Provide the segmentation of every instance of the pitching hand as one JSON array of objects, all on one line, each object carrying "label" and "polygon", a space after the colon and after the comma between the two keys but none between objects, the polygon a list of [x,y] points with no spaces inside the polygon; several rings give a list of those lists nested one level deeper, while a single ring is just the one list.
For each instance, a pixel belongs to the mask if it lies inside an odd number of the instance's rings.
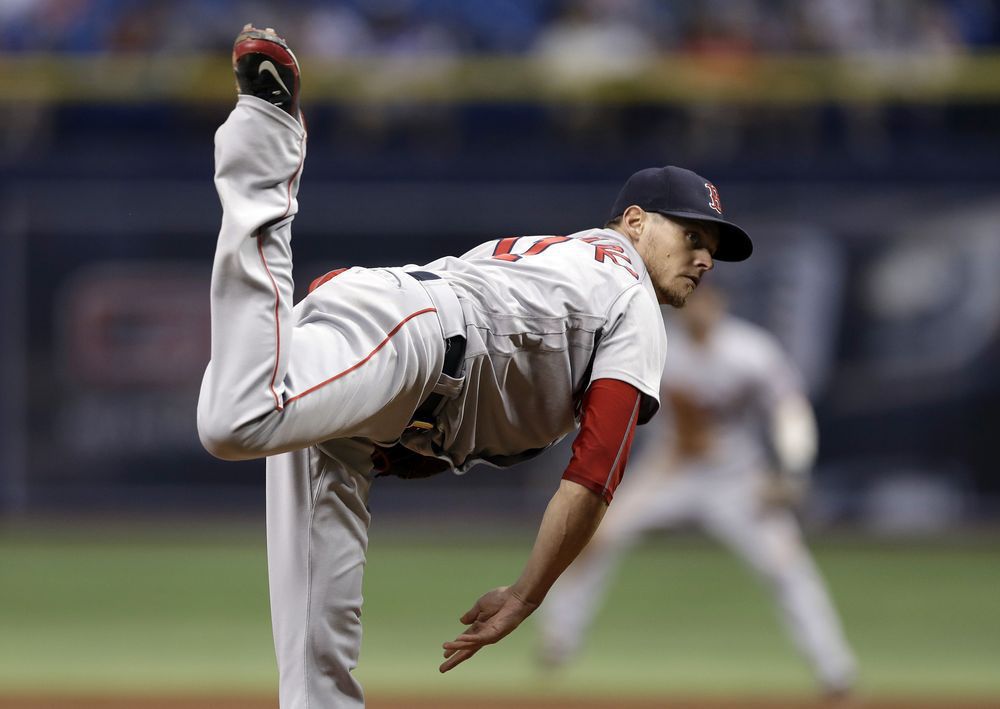
[{"label": "pitching hand", "polygon": [[472,656],[484,646],[495,643],[510,633],[537,608],[537,604],[531,603],[521,599],[507,586],[491,590],[479,598],[471,609],[461,616],[459,621],[470,626],[454,640],[443,644],[445,661],[438,669],[443,673],[449,671]]}]

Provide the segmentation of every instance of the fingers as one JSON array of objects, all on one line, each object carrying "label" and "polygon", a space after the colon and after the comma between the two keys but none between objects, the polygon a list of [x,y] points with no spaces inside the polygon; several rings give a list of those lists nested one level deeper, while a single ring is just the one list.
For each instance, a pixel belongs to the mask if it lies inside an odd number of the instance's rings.
[{"label": "fingers", "polygon": [[452,653],[439,667],[439,671],[443,673],[447,672],[471,657],[477,652],[479,648],[476,649],[462,650]]},{"label": "fingers", "polygon": [[476,647],[494,643],[500,638],[499,633],[495,632],[482,632],[464,633],[452,641],[444,643],[442,647],[447,650],[457,650],[472,647]]},{"label": "fingers", "polygon": [[439,669],[443,674],[471,657],[485,645],[495,643],[506,634],[501,628],[504,624],[497,625],[498,612],[504,607],[504,593],[508,587],[500,587],[481,596],[472,607],[461,616],[460,622],[468,626],[465,631],[454,640],[443,644],[445,662],[440,665]]},{"label": "fingers", "polygon": [[446,659],[459,652],[472,650],[471,651],[475,652],[485,646],[493,643],[493,641],[459,640],[447,642],[442,645],[444,649],[443,655]]},{"label": "fingers", "polygon": [[460,617],[460,622],[467,625],[472,623],[477,620],[477,619],[480,614],[480,605],[478,600],[475,605]]},{"label": "fingers", "polygon": [[489,635],[470,633],[464,633],[454,640],[443,643],[442,647],[445,651],[445,658],[458,651],[473,649],[478,649],[485,645],[494,643],[496,640],[493,633]]},{"label": "fingers", "polygon": [[455,640],[443,643],[445,663],[439,668],[442,673],[447,671],[469,658],[485,646],[496,642],[500,637],[494,628],[487,632],[477,631],[460,635]]},{"label": "fingers", "polygon": [[492,643],[473,640],[457,640],[444,643],[442,647],[445,649],[445,658],[456,652],[471,649],[478,649],[487,644],[491,644]]}]

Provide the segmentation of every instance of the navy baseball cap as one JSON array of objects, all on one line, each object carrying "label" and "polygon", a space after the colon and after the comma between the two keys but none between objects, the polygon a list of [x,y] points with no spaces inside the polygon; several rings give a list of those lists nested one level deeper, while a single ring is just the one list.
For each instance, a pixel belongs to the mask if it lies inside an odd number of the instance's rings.
[{"label": "navy baseball cap", "polygon": [[636,205],[649,212],[701,221],[710,221],[719,225],[720,243],[713,258],[722,261],[743,261],[752,254],[753,244],[747,233],[738,226],[724,219],[718,191],[712,183],[692,171],[674,166],[666,166],[658,168],[647,168],[634,173],[623,186],[613,206],[610,219],[614,220],[621,216],[629,206]]}]

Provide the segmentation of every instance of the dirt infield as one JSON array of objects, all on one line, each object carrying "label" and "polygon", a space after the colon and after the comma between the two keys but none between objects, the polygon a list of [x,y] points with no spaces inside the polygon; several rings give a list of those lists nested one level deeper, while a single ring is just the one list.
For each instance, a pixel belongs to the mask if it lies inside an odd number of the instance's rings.
[{"label": "dirt infield", "polygon": [[[604,699],[600,700],[566,699],[456,697],[424,697],[416,698],[382,696],[369,698],[367,709],[1000,709],[1000,700],[967,700],[892,698],[853,698],[848,700],[826,701],[812,699],[766,698],[756,697],[752,699],[712,698]],[[204,697],[30,697],[0,696],[0,709],[277,709],[277,698],[208,696]]]}]

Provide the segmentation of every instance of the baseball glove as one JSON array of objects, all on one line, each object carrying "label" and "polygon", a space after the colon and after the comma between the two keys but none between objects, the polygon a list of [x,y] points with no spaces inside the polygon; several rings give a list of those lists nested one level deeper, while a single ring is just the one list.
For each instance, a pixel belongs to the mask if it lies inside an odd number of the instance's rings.
[{"label": "baseball glove", "polygon": [[389,447],[375,445],[371,457],[376,477],[391,475],[405,479],[413,479],[430,477],[451,469],[451,465],[448,461],[433,457],[423,456],[399,444]]}]

